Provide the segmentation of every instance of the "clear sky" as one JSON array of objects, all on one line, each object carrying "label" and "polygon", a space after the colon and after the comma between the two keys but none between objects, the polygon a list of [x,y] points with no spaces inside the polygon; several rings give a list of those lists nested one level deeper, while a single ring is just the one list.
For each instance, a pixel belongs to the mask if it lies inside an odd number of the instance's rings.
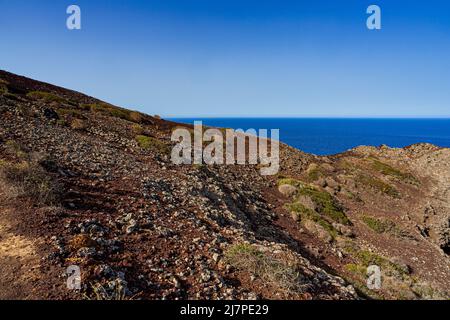
[{"label": "clear sky", "polygon": [[[0,68],[12,72],[77,90],[118,105],[162,116],[435,116],[450,116],[450,0],[329,0],[292,1],[274,0],[118,0],[114,1],[98,0],[0,0]],[[366,8],[371,4],[380,5],[382,12],[382,30],[372,32],[366,28]],[[82,12],[82,30],[70,31],[66,29],[66,8],[72,4],[80,5]]]}]

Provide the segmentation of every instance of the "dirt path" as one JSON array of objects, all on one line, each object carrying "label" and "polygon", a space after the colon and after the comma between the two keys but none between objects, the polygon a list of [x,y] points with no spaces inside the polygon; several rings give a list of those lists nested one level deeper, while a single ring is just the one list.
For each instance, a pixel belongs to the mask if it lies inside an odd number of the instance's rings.
[{"label": "dirt path", "polygon": [[36,240],[31,240],[16,234],[12,231],[13,227],[10,222],[10,212],[2,208],[0,211],[0,299],[24,299],[33,297],[33,283],[39,279],[39,266],[40,260],[36,252]]}]

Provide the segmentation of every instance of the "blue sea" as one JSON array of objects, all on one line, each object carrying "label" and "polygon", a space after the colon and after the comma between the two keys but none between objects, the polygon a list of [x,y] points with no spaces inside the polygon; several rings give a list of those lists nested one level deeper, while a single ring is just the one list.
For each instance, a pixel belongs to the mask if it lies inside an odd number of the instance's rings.
[{"label": "blue sea", "polygon": [[204,125],[211,126],[246,130],[250,128],[257,129],[280,129],[280,141],[303,151],[319,155],[330,155],[342,152],[360,145],[379,146],[383,144],[393,147],[402,147],[417,143],[427,142],[444,147],[450,147],[450,119],[386,119],[374,118],[370,119],[350,118],[346,119],[342,118],[194,118],[171,118],[170,121],[193,124],[194,120],[202,120]]}]

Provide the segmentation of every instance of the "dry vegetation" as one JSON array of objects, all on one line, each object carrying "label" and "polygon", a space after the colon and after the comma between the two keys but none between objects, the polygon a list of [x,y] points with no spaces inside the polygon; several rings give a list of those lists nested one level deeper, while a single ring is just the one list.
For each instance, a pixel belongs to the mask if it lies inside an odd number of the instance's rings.
[{"label": "dry vegetation", "polygon": [[42,167],[41,162],[45,160],[38,154],[28,154],[16,143],[9,141],[7,144],[10,153],[13,153],[16,158],[14,161],[0,160],[0,188],[4,197],[10,200],[29,199],[36,205],[53,205],[57,203],[61,187],[55,179]]},{"label": "dry vegetation", "polygon": [[230,247],[226,253],[226,258],[227,262],[237,269],[243,271],[250,273],[253,276],[260,278],[264,284],[271,288],[279,291],[283,291],[286,295],[294,295],[302,293],[302,276],[295,264],[291,261],[277,257],[270,253],[260,251],[255,247],[249,244],[237,244]]}]

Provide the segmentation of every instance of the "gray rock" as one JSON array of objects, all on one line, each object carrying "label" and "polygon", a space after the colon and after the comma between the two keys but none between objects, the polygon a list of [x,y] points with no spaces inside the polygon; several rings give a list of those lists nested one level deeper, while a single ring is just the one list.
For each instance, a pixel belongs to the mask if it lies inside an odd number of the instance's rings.
[{"label": "gray rock", "polygon": [[288,197],[290,197],[294,196],[297,192],[297,188],[291,185],[285,184],[284,185],[280,185],[278,189],[280,193]]}]

